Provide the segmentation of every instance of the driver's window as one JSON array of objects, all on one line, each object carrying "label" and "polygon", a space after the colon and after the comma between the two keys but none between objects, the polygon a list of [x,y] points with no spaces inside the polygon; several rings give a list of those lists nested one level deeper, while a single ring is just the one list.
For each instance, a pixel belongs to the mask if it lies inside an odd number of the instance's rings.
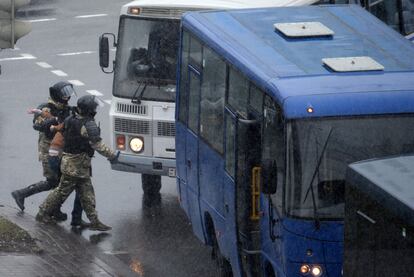
[{"label": "driver's window", "polygon": [[406,35],[410,34],[414,32],[414,0],[402,0],[402,10],[403,20],[405,35]]},{"label": "driver's window", "polygon": [[225,150],[225,159],[226,163],[225,165],[225,169],[229,175],[233,178],[235,178],[235,171],[236,167],[235,158],[235,138],[236,126],[234,118],[227,112],[225,115],[225,125],[226,123],[225,130],[226,147]]}]

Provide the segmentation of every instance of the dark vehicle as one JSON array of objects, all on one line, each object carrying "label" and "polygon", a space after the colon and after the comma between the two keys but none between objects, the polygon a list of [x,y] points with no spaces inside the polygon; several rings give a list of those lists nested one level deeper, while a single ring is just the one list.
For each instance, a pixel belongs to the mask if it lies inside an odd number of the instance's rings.
[{"label": "dark vehicle", "polygon": [[347,174],[345,219],[344,264],[344,276],[351,276],[355,277],[362,276],[366,277],[387,276],[409,277],[414,276],[414,268],[412,264],[414,260],[414,155],[404,156],[358,162],[350,165]]},{"label": "dark vehicle", "polygon": [[388,25],[408,38],[408,39],[412,40],[412,36],[408,36],[411,34],[412,35],[414,31],[414,0],[320,0],[318,4],[359,4],[371,13]]}]

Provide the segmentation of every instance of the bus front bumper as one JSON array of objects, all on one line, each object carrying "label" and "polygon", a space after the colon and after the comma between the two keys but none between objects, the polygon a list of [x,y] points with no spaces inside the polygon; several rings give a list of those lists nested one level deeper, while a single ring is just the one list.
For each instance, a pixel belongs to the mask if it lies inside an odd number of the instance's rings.
[{"label": "bus front bumper", "polygon": [[176,167],[176,163],[175,159],[157,158],[123,154],[121,153],[119,157],[119,163],[111,164],[111,169],[119,171],[132,172],[144,174],[159,175],[173,177],[175,177]]}]

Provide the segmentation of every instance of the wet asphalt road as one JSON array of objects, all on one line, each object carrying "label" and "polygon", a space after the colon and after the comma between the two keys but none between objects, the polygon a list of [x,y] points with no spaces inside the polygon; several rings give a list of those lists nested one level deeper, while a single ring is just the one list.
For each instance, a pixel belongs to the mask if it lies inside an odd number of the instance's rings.
[{"label": "wet asphalt road", "polygon": [[[117,32],[120,6],[128,1],[99,0],[89,1],[37,0],[21,14],[25,20],[37,20],[32,23],[33,32],[17,42],[17,50],[0,50],[0,64],[2,68],[0,81],[0,204],[15,206],[10,194],[12,190],[24,187],[42,179],[41,166],[37,159],[37,134],[31,127],[31,117],[26,112],[28,108],[35,107],[47,99],[49,86],[57,81],[64,80],[80,81],[75,88],[80,96],[97,91],[101,93],[104,100],[111,100],[112,75],[105,74],[99,69],[97,52],[99,35],[105,32]],[[162,179],[163,185],[160,198],[148,200],[143,197],[140,174],[135,174],[112,171],[108,162],[102,157],[98,155],[93,161],[93,180],[97,202],[97,208],[101,221],[114,227],[110,233],[101,233],[84,231],[80,234],[100,247],[103,251],[116,255],[137,272],[137,276],[214,276],[214,265],[210,258],[210,249],[201,244],[192,234],[191,226],[179,206],[177,198],[175,180],[167,177]],[[100,124],[104,141],[109,143],[109,133],[108,118],[109,105],[98,111],[97,120]],[[26,199],[26,213],[36,215],[39,206],[47,194],[41,193]],[[70,213],[73,201],[72,195],[62,208],[65,212]],[[70,230],[69,221],[61,225]],[[76,102],[71,100],[72,106]]]}]

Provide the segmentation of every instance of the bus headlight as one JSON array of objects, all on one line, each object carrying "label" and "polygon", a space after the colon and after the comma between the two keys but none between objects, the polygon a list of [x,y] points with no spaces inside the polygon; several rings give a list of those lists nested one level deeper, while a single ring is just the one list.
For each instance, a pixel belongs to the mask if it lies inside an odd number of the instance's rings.
[{"label": "bus headlight", "polygon": [[131,150],[136,153],[142,152],[144,144],[143,138],[135,137],[131,139],[129,145]]},{"label": "bus headlight", "polygon": [[313,266],[311,270],[311,272],[312,276],[313,276],[317,277],[322,275],[322,270],[320,266]]},{"label": "bus headlight", "polygon": [[303,264],[300,268],[300,272],[303,276],[304,275],[315,277],[318,277],[322,275],[322,270],[321,266],[317,265],[313,265]]},{"label": "bus headlight", "polygon": [[302,265],[300,268],[300,272],[304,275],[308,274],[310,272],[310,268],[309,265]]}]

